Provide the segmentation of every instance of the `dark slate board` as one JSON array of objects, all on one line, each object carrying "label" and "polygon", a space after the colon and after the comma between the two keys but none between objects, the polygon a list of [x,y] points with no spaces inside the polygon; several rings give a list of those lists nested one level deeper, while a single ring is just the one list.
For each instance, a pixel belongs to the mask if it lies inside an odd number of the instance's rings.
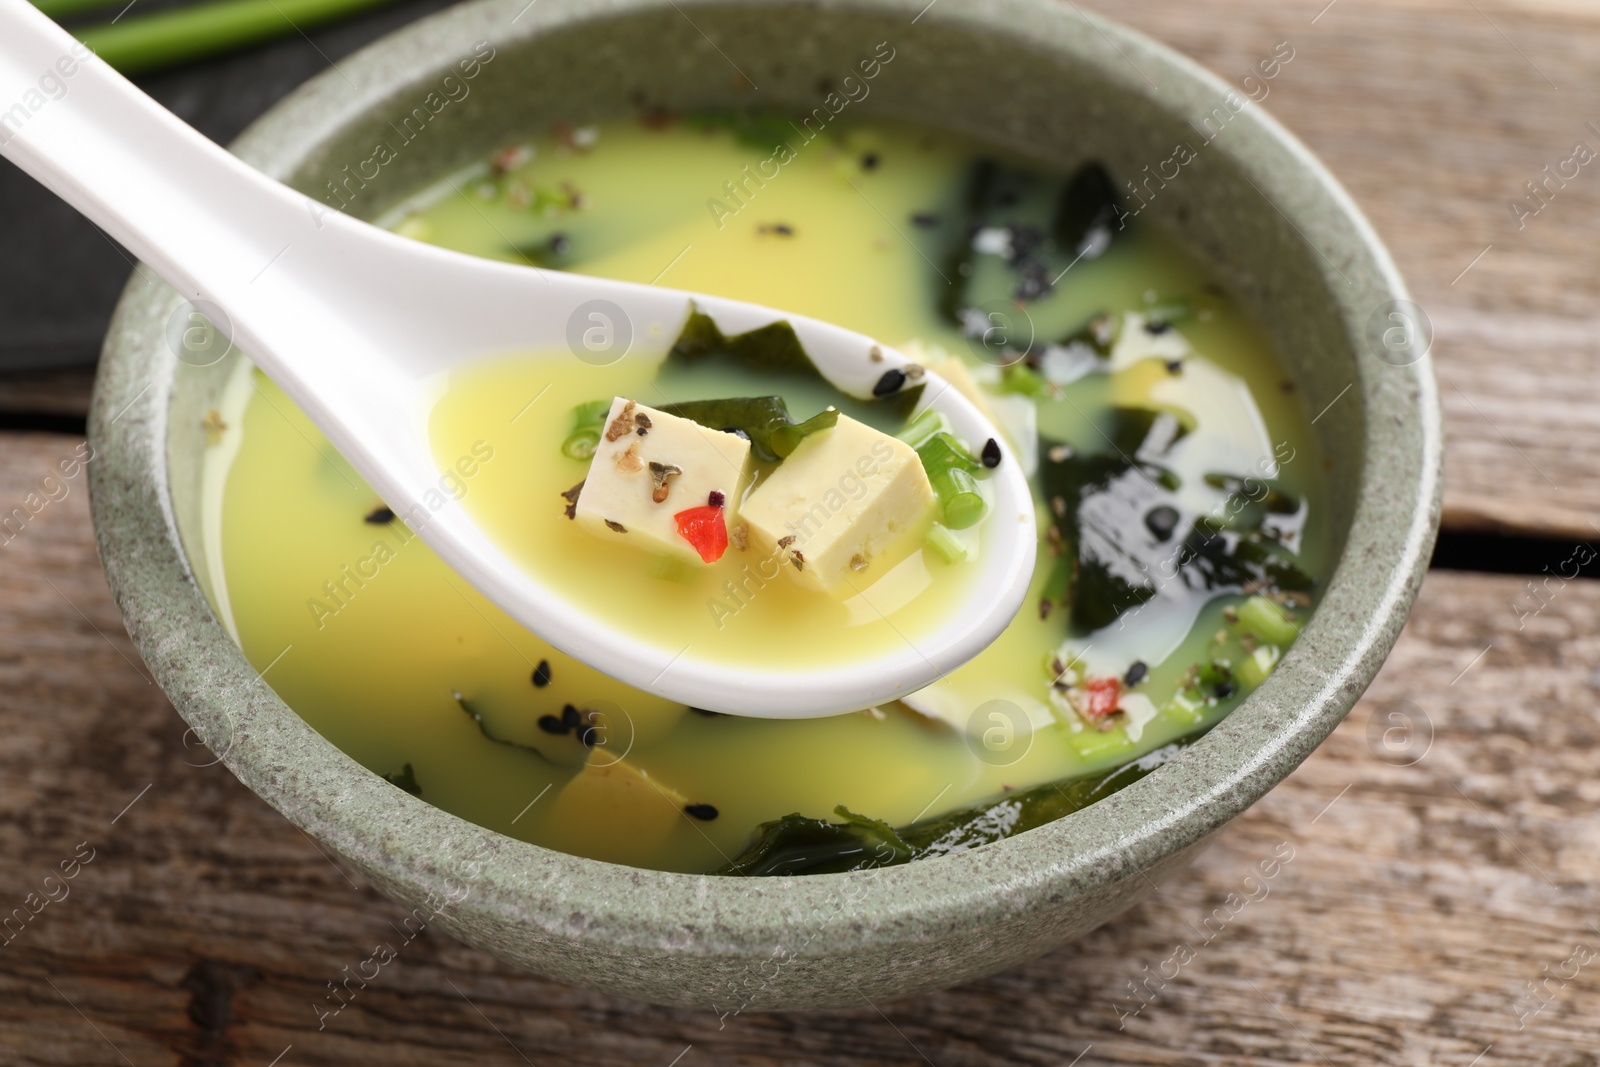
[{"label": "dark slate board", "polygon": [[[93,365],[115,301],[131,270],[131,258],[99,230],[6,161],[0,160],[0,371]],[[141,86],[181,117],[218,142],[227,143],[269,106],[335,61],[390,31],[449,4],[452,0],[413,0],[359,19],[286,38],[268,46],[185,69],[140,79]]]}]

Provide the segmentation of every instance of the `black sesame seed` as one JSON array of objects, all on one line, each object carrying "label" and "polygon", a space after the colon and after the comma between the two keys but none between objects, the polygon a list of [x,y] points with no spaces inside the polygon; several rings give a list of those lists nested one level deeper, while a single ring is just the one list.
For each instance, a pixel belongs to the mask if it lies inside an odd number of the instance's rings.
[{"label": "black sesame seed", "polygon": [[875,153],[867,153],[862,157],[861,162],[863,169],[868,171],[876,169],[880,161],[879,156]]},{"label": "black sesame seed", "polygon": [[1002,457],[1001,449],[995,438],[989,438],[983,447],[981,457],[984,466],[991,469],[996,467],[1000,464]]},{"label": "black sesame seed", "polygon": [[726,499],[725,494],[721,491],[717,490],[713,490],[709,493],[708,500],[708,506],[720,508],[725,506]]},{"label": "black sesame seed", "polygon": [[686,805],[684,811],[693,818],[705,821],[710,821],[716,819],[719,813],[717,808],[712,805],[700,803]]},{"label": "black sesame seed", "polygon": [[581,715],[574,705],[568,704],[563,707],[561,721],[566,728],[579,726],[581,722]]},{"label": "black sesame seed", "polygon": [[1174,532],[1180,517],[1179,513],[1174,507],[1163,505],[1155,508],[1146,514],[1144,521],[1147,528],[1158,541],[1164,542],[1170,539]]},{"label": "black sesame seed", "polygon": [[1165,367],[1169,374],[1178,375],[1182,373],[1183,361],[1178,359],[1174,359],[1166,362]]},{"label": "black sesame seed", "polygon": [[1215,694],[1218,699],[1226,699],[1232,696],[1235,691],[1235,686],[1233,682],[1229,681],[1225,681],[1216,685],[1214,690]]},{"label": "black sesame seed", "polygon": [[916,212],[911,217],[911,222],[916,226],[926,228],[930,228],[938,225],[940,221],[939,215],[929,212]]},{"label": "black sesame seed", "polygon": [[1125,674],[1123,680],[1124,685],[1131,688],[1140,684],[1146,677],[1148,673],[1148,666],[1142,661],[1135,661],[1128,669]]},{"label": "black sesame seed", "polygon": [[551,668],[548,660],[542,659],[532,673],[532,682],[535,687],[543,688],[549,684],[551,679]]},{"label": "black sesame seed", "polygon": [[874,386],[872,392],[875,397],[881,397],[893,394],[900,390],[908,378],[903,370],[896,369],[886,370]]},{"label": "black sesame seed", "polygon": [[393,510],[386,506],[380,506],[375,508],[364,517],[365,524],[382,525],[393,522],[396,516]]},{"label": "black sesame seed", "polygon": [[550,715],[543,715],[538,720],[538,727],[545,732],[556,735],[565,734],[569,728],[560,718]]}]

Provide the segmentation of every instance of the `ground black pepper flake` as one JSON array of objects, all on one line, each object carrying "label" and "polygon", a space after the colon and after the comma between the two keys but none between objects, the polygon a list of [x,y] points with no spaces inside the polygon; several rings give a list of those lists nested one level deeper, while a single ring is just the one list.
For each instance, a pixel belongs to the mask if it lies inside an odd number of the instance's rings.
[{"label": "ground black pepper flake", "polygon": [[378,506],[371,511],[363,518],[365,523],[376,525],[385,525],[393,522],[396,516],[393,510],[386,506]]},{"label": "ground black pepper flake", "polygon": [[1166,362],[1165,367],[1169,374],[1178,375],[1182,373],[1183,363],[1182,359],[1174,359]]},{"label": "ground black pepper flake", "polygon": [[565,516],[569,519],[575,519],[576,505],[586,482],[585,478],[565,492],[560,493],[561,497],[568,502],[564,512]]},{"label": "ground black pepper flake", "polygon": [[1144,521],[1146,527],[1159,542],[1165,542],[1171,538],[1180,519],[1179,513],[1174,507],[1164,505],[1155,508],[1146,514]]},{"label": "ground black pepper flake", "polygon": [[685,813],[696,819],[703,821],[713,821],[719,816],[719,810],[711,804],[698,803],[686,805],[684,809]]},{"label": "ground black pepper flake", "polygon": [[937,226],[940,221],[939,215],[929,212],[916,212],[911,217],[911,222],[916,226],[924,228],[929,228]]},{"label": "ground black pepper flake", "polygon": [[633,418],[636,406],[634,401],[628,400],[623,408],[607,428],[604,434],[604,439],[608,442],[614,442],[629,434],[634,429]]},{"label": "ground black pepper flake", "polygon": [[1218,699],[1226,699],[1232,696],[1235,691],[1235,686],[1233,682],[1229,681],[1224,681],[1215,686],[1215,694]]},{"label": "ground black pepper flake", "polygon": [[778,236],[789,237],[794,235],[794,231],[793,227],[787,224],[780,223],[776,224],[765,224],[759,227],[759,232]]},{"label": "ground black pepper flake", "polygon": [[548,686],[551,680],[551,667],[548,659],[542,659],[532,673],[532,682],[535,687],[542,688]]},{"label": "ground black pepper flake", "polygon": [[1158,336],[1167,333],[1171,328],[1170,324],[1161,320],[1151,320],[1146,322],[1145,327],[1146,332],[1152,335]]},{"label": "ground black pepper flake", "polygon": [[990,437],[982,448],[981,457],[984,466],[991,469],[998,467],[1002,458],[1001,449],[996,439]]},{"label": "ground black pepper flake", "polygon": [[558,233],[551,236],[548,242],[549,249],[553,254],[560,255],[564,255],[570,248],[570,239],[564,234]]},{"label": "ground black pepper flake", "polygon": [[906,382],[907,378],[905,372],[899,369],[886,370],[874,386],[872,392],[874,397],[882,397],[898,392]]},{"label": "ground black pepper flake", "polygon": [[880,162],[880,157],[875,153],[869,152],[862,157],[861,164],[863,169],[869,171],[876,169]]},{"label": "ground black pepper flake", "polygon": [[683,473],[681,468],[674,464],[652,461],[648,464],[652,485],[652,500],[656,503],[663,503],[667,498],[670,492],[669,479]]},{"label": "ground black pepper flake", "polygon": [[1148,674],[1148,668],[1145,662],[1141,660],[1133,663],[1127,670],[1123,679],[1123,684],[1127,687],[1132,688],[1144,681]]}]

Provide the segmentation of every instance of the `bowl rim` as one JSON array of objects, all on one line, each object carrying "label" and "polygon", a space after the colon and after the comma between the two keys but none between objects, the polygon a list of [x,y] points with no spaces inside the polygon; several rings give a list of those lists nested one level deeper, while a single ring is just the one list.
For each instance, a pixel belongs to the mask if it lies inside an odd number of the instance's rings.
[{"label": "bowl rim", "polygon": [[[124,292],[107,339],[90,415],[92,512],[108,580],[136,645],[182,716],[240,780],[299,827],[405,898],[448,897],[496,926],[531,928],[540,936],[610,950],[627,948],[705,956],[766,956],[801,924],[810,931],[801,956],[924,940],[955,928],[974,929],[1047,902],[1109,886],[1199,843],[1277,784],[1336,727],[1371,680],[1398,635],[1428,562],[1440,508],[1442,439],[1437,393],[1429,356],[1402,368],[1359,355],[1360,331],[1376,304],[1408,296],[1396,267],[1353,201],[1320,161],[1257,105],[1232,119],[1227,144],[1214,149],[1240,168],[1324,261],[1323,275],[1355,358],[1364,418],[1360,500],[1319,610],[1277,672],[1207,736],[1167,767],[1068,818],[972,852],[877,870],[791,879],[735,879],[637,869],[565,854],[499,835],[396,790],[319,736],[278,698],[213,616],[183,554],[168,490],[168,408],[176,361],[156,339],[169,291],[135,277]],[[313,79],[264,114],[232,147],[239,155],[279,178],[304,165],[327,140],[391,96],[435,77],[479,39],[510,46],[569,24],[648,11],[725,6],[715,0],[475,0],[404,27]],[[926,17],[1063,57],[1185,119],[1204,114],[1233,87],[1171,49],[1102,16],[1030,0],[842,0],[822,10]],[[807,6],[803,0],[743,0],[739,6]],[[1412,422],[1409,438],[1393,420]]]}]

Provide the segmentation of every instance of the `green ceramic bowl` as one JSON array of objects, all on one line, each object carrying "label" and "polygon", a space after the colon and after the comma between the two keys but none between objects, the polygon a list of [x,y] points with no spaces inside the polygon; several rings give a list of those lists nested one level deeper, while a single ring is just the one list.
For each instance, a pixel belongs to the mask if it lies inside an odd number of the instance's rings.
[{"label": "green ceramic bowl", "polygon": [[[235,146],[241,156],[319,200],[327,182],[364,176],[351,212],[372,215],[413,189],[527,131],[628,113],[642,100],[682,111],[746,104],[805,111],[883,41],[895,54],[856,109],[965,131],[1063,169],[1097,157],[1118,174],[1152,181],[1145,213],[1207,259],[1265,325],[1311,409],[1330,472],[1341,551],[1322,604],[1283,664],[1237,711],[1176,762],[1079,814],[989,847],[897,868],[785,880],[722,879],[627,868],[549,851],[484,830],[402,793],[339,752],[285,706],[225,635],[207,602],[198,518],[202,420],[226,377],[226,362],[205,368],[177,361],[164,338],[177,295],[139,280],[128,286],[107,343],[91,418],[93,511],[106,572],[133,639],[181,715],[247,786],[398,901],[429,909],[450,898],[436,925],[504,960],[563,981],[652,1001],[737,1011],[845,1006],[949,986],[1041,954],[1102,924],[1184,869],[1211,836],[1293,770],[1338,723],[1373,677],[1400,630],[1430,554],[1440,495],[1440,420],[1424,331],[1408,339],[1406,294],[1390,258],[1336,180],[1247,97],[1260,83],[1228,85],[1146,38],[1065,5],[1041,0],[539,0],[478,0],[419,23],[346,60],[270,111]],[[453,86],[456,96],[381,170],[366,165],[376,144]],[[495,51],[462,95],[446,78],[481,41]],[[1174,176],[1170,161],[1181,143],[1196,153]]]}]

